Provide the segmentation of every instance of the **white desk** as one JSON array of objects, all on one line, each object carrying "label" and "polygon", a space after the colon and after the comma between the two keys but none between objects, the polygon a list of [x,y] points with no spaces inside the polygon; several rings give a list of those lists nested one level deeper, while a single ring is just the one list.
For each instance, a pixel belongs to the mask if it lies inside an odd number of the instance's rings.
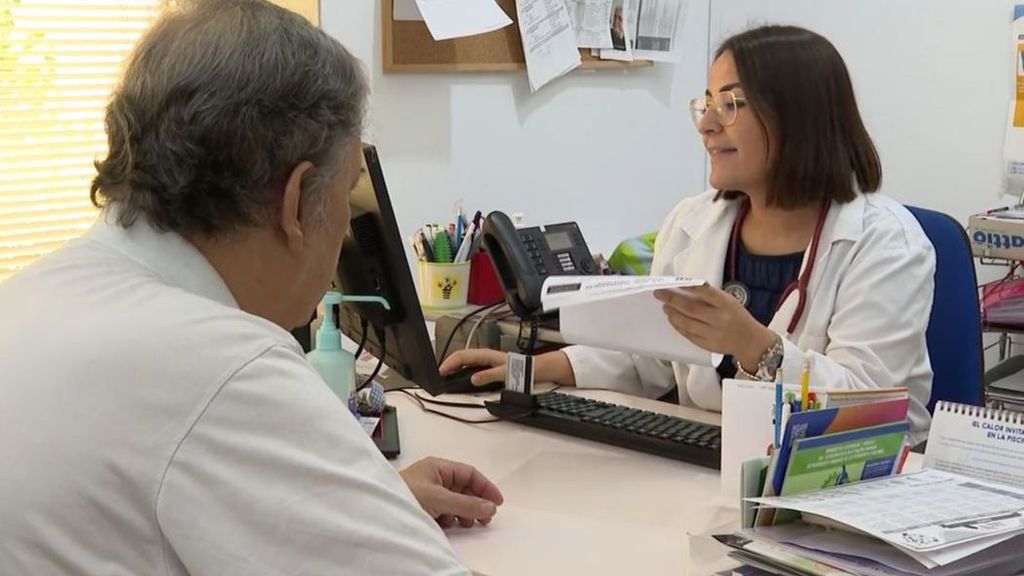
[{"label": "white desk", "polygon": [[[471,463],[496,482],[506,498],[491,526],[448,530],[448,537],[465,565],[488,576],[525,575],[686,575],[688,559],[688,533],[701,533],[738,520],[738,510],[724,506],[717,471],[508,422],[468,425],[423,412],[416,403],[402,393],[388,393],[389,402],[398,408],[402,453],[396,464],[399,468],[430,455]],[[720,415],[604,391],[561,390],[718,425]],[[484,410],[433,407],[467,418],[490,419],[490,414]],[[472,401],[471,397],[445,395],[444,400]]]}]

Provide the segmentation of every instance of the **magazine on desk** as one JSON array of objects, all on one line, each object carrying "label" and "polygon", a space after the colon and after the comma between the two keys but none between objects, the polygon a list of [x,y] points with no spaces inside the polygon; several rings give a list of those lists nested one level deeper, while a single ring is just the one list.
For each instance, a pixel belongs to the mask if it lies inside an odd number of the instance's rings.
[{"label": "magazine on desk", "polygon": [[[823,490],[797,491],[793,495],[750,497],[743,499],[765,510],[783,511],[799,520],[784,524],[751,526],[749,520],[742,530],[730,536],[717,537],[742,557],[757,556],[762,563],[787,566],[780,574],[836,574],[825,570],[805,570],[809,560],[845,574],[871,576],[956,576],[974,574],[998,576],[1022,573],[1024,566],[1019,550],[1024,544],[1024,414],[940,402],[936,407],[923,469],[915,473],[888,476]],[[757,468],[752,461],[749,474]],[[792,561],[797,556],[803,563]]]},{"label": "magazine on desk", "polygon": [[666,360],[700,365],[713,366],[721,362],[722,356],[708,352],[689,341],[671,326],[663,310],[663,304],[653,296],[656,290],[672,290],[682,293],[679,289],[704,285],[705,281],[683,277],[660,276],[551,276],[544,282],[541,299],[545,312],[559,310],[559,330],[566,343],[586,345]]}]

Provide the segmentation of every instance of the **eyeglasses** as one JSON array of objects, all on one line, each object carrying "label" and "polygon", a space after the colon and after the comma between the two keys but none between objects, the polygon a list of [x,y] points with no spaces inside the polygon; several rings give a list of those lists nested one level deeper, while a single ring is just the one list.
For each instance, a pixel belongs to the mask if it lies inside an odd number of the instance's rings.
[{"label": "eyeglasses", "polygon": [[747,104],[746,98],[736,95],[730,91],[716,93],[712,95],[708,94],[691,100],[689,104],[692,119],[698,130],[701,122],[710,110],[714,112],[719,123],[723,126],[730,126],[735,123],[739,109]]}]

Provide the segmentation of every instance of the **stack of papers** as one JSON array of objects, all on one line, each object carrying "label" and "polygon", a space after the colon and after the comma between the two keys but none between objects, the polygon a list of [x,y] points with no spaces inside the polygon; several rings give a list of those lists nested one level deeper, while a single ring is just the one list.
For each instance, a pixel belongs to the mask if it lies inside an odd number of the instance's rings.
[{"label": "stack of papers", "polygon": [[661,289],[678,291],[682,288],[701,286],[704,281],[685,277],[637,276],[551,276],[543,284],[541,301],[545,312],[559,310],[559,327],[561,335],[567,343],[587,345],[666,360],[711,366],[721,362],[721,356],[702,349],[685,338],[669,323],[661,302],[655,298],[654,291]]},{"label": "stack of papers", "polygon": [[740,536],[754,540],[768,539],[780,544],[806,548],[795,555],[829,566],[839,571],[822,573],[863,575],[996,574],[995,569],[978,572],[978,564],[993,566],[1005,564],[1012,555],[1018,558],[1013,565],[1018,571],[1023,564],[1013,550],[1024,542],[1024,490],[944,471],[926,469],[916,473],[871,480],[830,489],[789,496],[746,499],[761,506],[800,512],[806,522],[842,529],[827,539],[794,537],[793,531],[818,529],[776,526],[741,532]]},{"label": "stack of papers", "polygon": [[743,530],[735,534],[716,536],[719,541],[735,549],[734,558],[750,565],[763,566],[766,574],[824,574],[846,576],[960,576],[964,575],[1011,576],[1018,573],[1020,566],[1018,549],[1023,542],[1019,539],[1011,539],[991,547],[977,554],[949,564],[929,569],[890,545],[870,537],[845,531],[833,530],[800,522],[778,526]]}]

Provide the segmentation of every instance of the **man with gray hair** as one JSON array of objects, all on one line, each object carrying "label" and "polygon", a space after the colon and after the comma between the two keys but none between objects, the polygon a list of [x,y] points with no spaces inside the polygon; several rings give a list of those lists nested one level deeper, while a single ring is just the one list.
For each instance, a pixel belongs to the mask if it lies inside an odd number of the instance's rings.
[{"label": "man with gray hair", "polygon": [[498,489],[471,466],[435,459],[423,460],[397,474],[308,363],[287,329],[304,323],[331,282],[349,221],[348,195],[361,174],[361,131],[368,86],[358,63],[340,44],[296,15],[262,0],[208,0],[166,13],[139,43],[107,108],[108,157],[99,162],[90,196],[103,210],[92,230],[0,286],[0,574],[165,575],[343,574],[465,574],[438,525],[487,523],[503,500]]}]

